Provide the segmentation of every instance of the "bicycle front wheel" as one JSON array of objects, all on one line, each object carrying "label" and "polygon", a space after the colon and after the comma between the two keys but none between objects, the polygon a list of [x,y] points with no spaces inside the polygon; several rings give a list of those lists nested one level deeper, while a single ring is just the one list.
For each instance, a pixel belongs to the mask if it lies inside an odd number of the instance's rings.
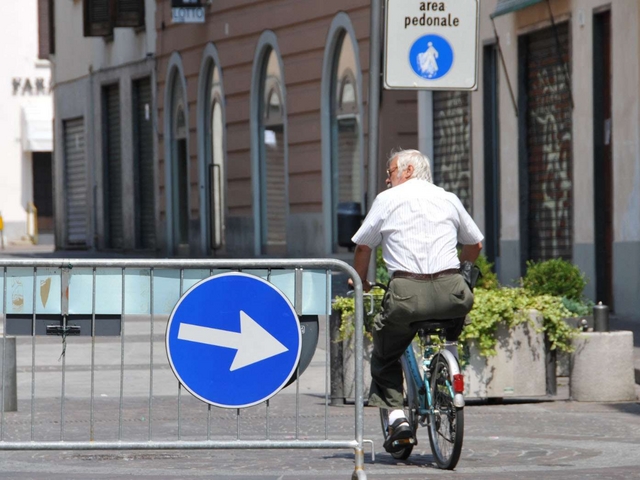
[{"label": "bicycle front wheel", "polygon": [[451,373],[452,369],[447,358],[439,353],[433,359],[431,365],[430,391],[432,402],[432,410],[429,416],[429,438],[432,451],[439,468],[451,470],[457,465],[462,449],[464,425],[464,412],[462,408],[455,407],[454,403],[453,382]]}]

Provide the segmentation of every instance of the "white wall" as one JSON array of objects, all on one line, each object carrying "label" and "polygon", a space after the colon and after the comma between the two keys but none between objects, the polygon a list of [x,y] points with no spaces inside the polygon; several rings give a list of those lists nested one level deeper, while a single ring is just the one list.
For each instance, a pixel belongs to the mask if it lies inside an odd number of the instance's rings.
[{"label": "white wall", "polygon": [[54,57],[54,79],[57,84],[77,79],[87,75],[92,71],[96,71],[142,60],[148,55],[154,53],[156,39],[155,20],[156,4],[155,0],[145,0],[146,29],[137,30],[133,28],[115,28],[113,38],[89,37],[83,37],[83,3],[79,0],[55,1],[56,43],[56,53]]},{"label": "white wall", "polygon": [[[23,0],[19,2],[3,2],[0,19],[0,95],[0,209],[5,225],[5,240],[15,240],[26,234],[26,206],[32,197],[31,154],[23,152],[21,141],[21,110],[24,105],[50,104],[52,100],[49,90],[50,76],[49,61],[38,60],[38,31],[37,0]],[[38,95],[36,91],[36,79],[43,79],[45,92]],[[13,79],[20,79],[20,88],[14,96]],[[31,94],[23,88],[28,78],[33,90]]]},{"label": "white wall", "polygon": [[[155,86],[153,57],[155,50],[156,35],[155,24],[156,0],[145,0],[145,16],[146,28],[116,28],[111,38],[83,37],[83,12],[81,0],[62,0],[55,3],[55,16],[56,51],[52,58],[52,68],[54,80],[56,125],[56,145],[63,146],[63,125],[65,120],[82,117],[84,121],[87,174],[87,248],[97,248],[100,244],[104,221],[103,193],[101,180],[103,155],[102,140],[102,116],[101,103],[103,86],[107,84],[120,83],[123,167],[131,167],[133,154],[131,124],[131,83],[133,79],[150,76]],[[56,248],[62,249],[66,247],[66,219],[64,189],[64,155],[61,147],[54,153],[55,196]],[[127,248],[132,248],[133,228],[126,228]],[[133,212],[127,209],[124,213],[124,219],[133,225]],[[132,196],[131,189],[126,187],[132,179],[131,175],[124,178],[125,192]],[[125,203],[129,201],[125,195]]]}]

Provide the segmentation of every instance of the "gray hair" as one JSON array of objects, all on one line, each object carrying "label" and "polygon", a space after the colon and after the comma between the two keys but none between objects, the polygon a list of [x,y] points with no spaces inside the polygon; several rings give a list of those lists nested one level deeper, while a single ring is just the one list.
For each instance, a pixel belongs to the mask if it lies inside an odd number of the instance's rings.
[{"label": "gray hair", "polygon": [[428,157],[417,150],[408,149],[410,150],[404,150],[392,151],[391,155],[387,163],[389,165],[392,160],[396,157],[398,170],[396,174],[399,178],[409,165],[413,165],[414,172],[411,178],[423,179],[433,184],[430,162]]}]

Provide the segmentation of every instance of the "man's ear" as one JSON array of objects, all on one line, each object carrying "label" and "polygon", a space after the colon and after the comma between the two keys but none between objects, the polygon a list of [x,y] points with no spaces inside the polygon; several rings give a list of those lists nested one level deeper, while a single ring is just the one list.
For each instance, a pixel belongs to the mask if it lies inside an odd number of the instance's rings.
[{"label": "man's ear", "polygon": [[414,168],[411,164],[407,166],[403,173],[404,173],[405,177],[406,178],[408,179],[412,177],[414,172]]}]

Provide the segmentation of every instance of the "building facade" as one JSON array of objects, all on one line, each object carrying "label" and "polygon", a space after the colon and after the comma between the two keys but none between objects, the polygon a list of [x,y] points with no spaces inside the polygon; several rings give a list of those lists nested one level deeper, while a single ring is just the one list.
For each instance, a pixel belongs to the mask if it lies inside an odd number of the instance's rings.
[{"label": "building facade", "polygon": [[4,242],[8,244],[28,240],[31,236],[35,241],[35,205],[37,209],[40,231],[49,232],[53,229],[52,157],[52,127],[53,115],[49,61],[41,58],[42,49],[38,43],[38,0],[29,0],[21,3],[9,2],[2,6],[3,15],[0,19],[0,43],[6,47],[0,50],[0,119],[0,215],[2,217]]},{"label": "building facade", "polygon": [[56,246],[60,249],[85,249],[146,252],[156,254],[156,181],[155,146],[156,112],[154,95],[155,75],[154,55],[156,40],[154,0],[83,0],[83,1],[53,1],[55,52],[52,56],[55,114],[55,168]]},{"label": "building facade", "polygon": [[[368,192],[367,123],[370,9],[368,0],[353,0],[338,2],[251,2],[217,1],[206,4],[204,24],[185,24],[173,22],[171,0],[158,1],[157,83],[159,130],[158,157],[159,167],[160,217],[166,254],[184,256],[310,256],[339,255],[348,251],[343,240],[338,238],[338,212],[345,211],[364,213],[375,192]],[[416,92],[384,92],[382,96],[380,149],[385,156],[393,148],[417,148]],[[374,166],[382,174],[386,164],[382,160]],[[378,175],[380,188],[384,178]]]},{"label": "building facade", "polygon": [[634,315],[640,306],[637,293],[640,282],[640,199],[637,180],[640,175],[640,112],[638,108],[640,64],[638,60],[640,3],[635,0],[608,1],[588,0],[491,0],[481,2],[480,69],[479,89],[471,95],[472,150],[474,154],[474,216],[485,227],[487,254],[496,261],[501,279],[505,282],[514,281],[525,272],[527,261],[563,258],[576,264],[585,272],[589,281],[585,293],[591,299],[605,303],[621,314]]}]

